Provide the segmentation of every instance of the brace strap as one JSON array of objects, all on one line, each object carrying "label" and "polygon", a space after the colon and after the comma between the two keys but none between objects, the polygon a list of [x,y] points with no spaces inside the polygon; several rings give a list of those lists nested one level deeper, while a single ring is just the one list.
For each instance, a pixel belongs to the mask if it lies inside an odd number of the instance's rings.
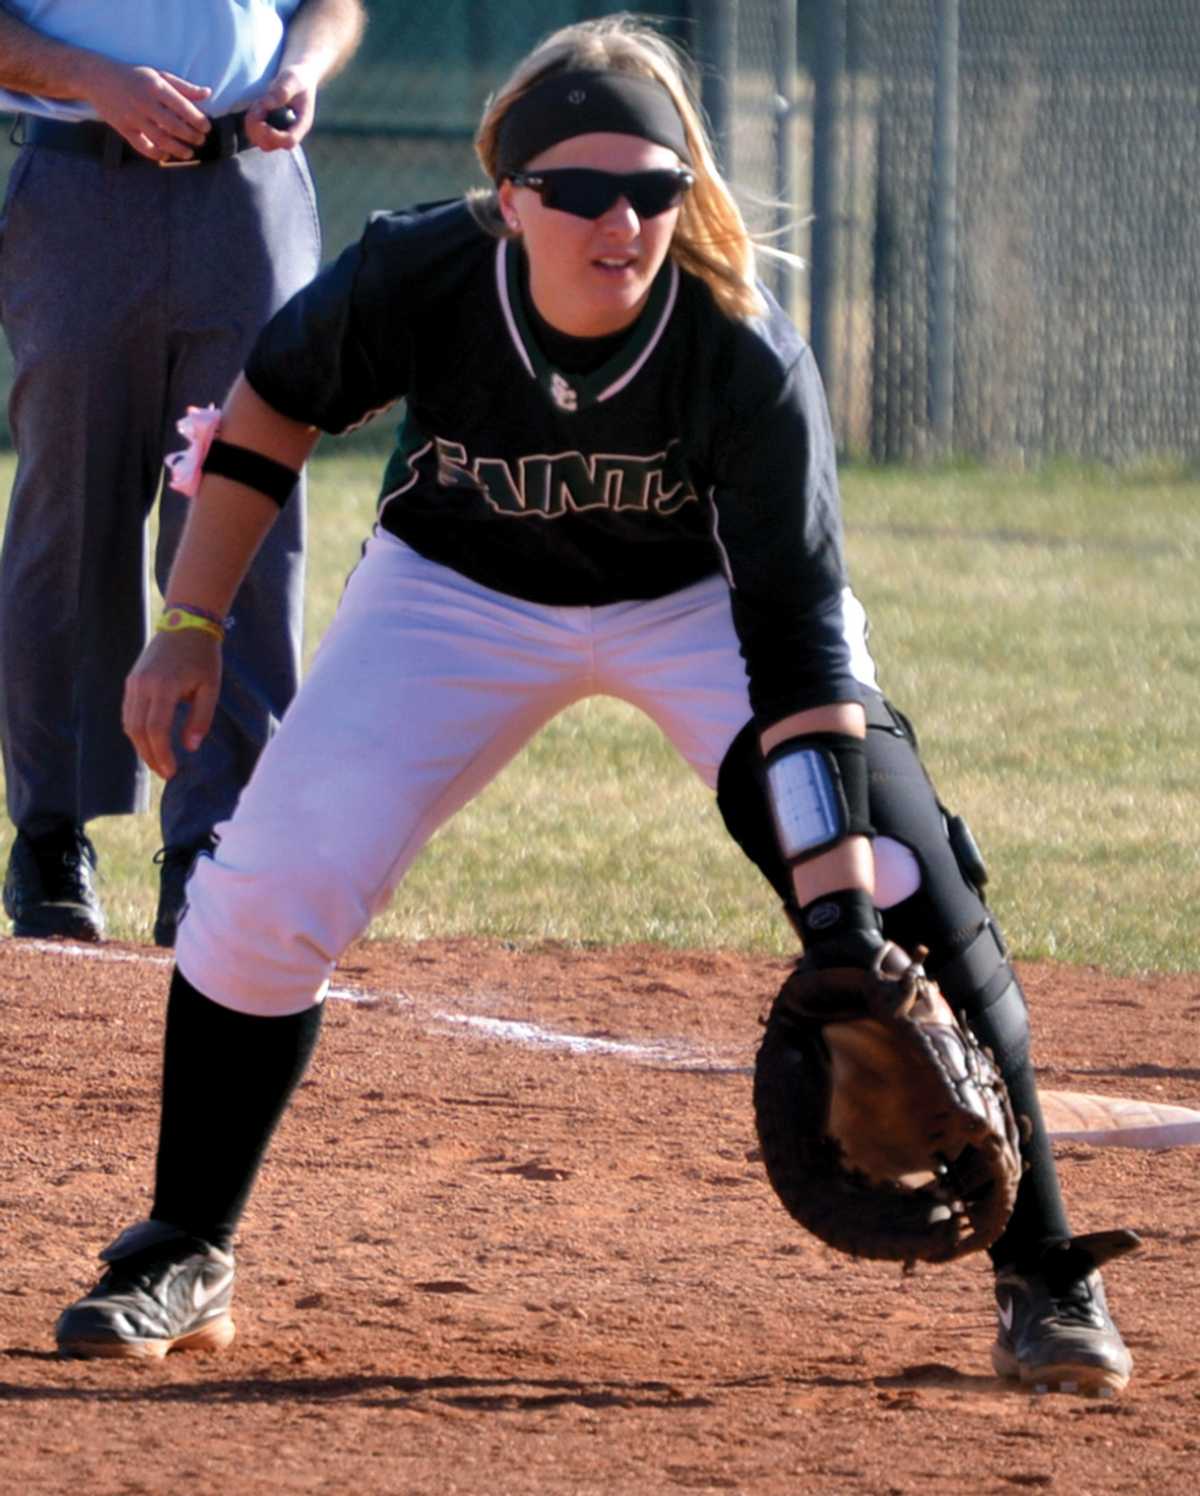
[{"label": "brace strap", "polygon": [[792,738],[770,751],[765,760],[767,793],[781,853],[788,864],[796,864],[827,851],[851,835],[874,836],[870,821],[865,741],[859,737],[838,733],[813,733]]}]

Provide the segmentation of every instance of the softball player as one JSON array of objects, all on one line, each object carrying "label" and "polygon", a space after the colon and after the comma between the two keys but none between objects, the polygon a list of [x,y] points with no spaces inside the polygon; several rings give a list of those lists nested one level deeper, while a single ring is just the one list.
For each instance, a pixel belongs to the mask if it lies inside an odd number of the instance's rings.
[{"label": "softball player", "polygon": [[[487,106],[476,143],[493,190],[372,220],[363,236],[269,322],[220,417],[156,634],[127,683],[125,727],[148,764],[167,778],[176,768],[169,735],[178,704],[187,703],[186,742],[204,738],[220,679],[221,622],[239,579],[320,432],[343,433],[403,397],[406,415],[383,480],[376,525],[308,677],[209,857],[193,873],[168,1006],[160,1141],[152,1212],[101,1254],[109,1269],[91,1294],[60,1316],[57,1342],[68,1355],[143,1355],[229,1343],[234,1233],[271,1134],[314,1049],[328,977],[439,825],[474,796],[555,712],[592,693],[624,698],[648,713],[712,789],[731,833],[773,884],[810,954],[869,965],[885,940],[929,947],[928,969],[999,1061],[1017,1113],[1029,1117],[1028,1166],[1008,1228],[992,1250],[1000,1327],[993,1360],[1002,1375],[1089,1388],[1124,1386],[1132,1363],[1106,1308],[1098,1264],[1114,1251],[1104,1238],[1071,1238],[1034,1087],[1024,996],[979,889],[985,877],[966,829],[942,808],[921,766],[909,723],[879,695],[862,610],[846,582],[833,440],[813,355],[755,278],[753,246],[714,160],[679,57],[655,31],[622,16],[566,27],[534,50]],[[212,1075],[222,1075],[224,1104],[214,1117]]]}]

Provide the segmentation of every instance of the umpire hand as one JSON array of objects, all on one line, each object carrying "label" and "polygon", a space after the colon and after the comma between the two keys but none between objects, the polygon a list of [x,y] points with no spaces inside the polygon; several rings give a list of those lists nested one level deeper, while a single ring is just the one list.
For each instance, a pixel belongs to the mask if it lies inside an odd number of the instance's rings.
[{"label": "umpire hand", "polygon": [[194,753],[208,732],[215,712],[221,682],[221,646],[219,640],[198,630],[155,634],[126,680],[122,720],[125,732],[146,764],[164,779],[172,778],[177,766],[172,741],[172,728],[181,704],[188,708],[182,720],[181,740],[184,750]]},{"label": "umpire hand", "polygon": [[[310,130],[314,120],[317,89],[317,82],[300,67],[286,67],[276,75],[266,92],[247,109],[245,127],[250,142],[264,151],[295,148]],[[281,128],[277,122],[284,108],[291,110],[293,118],[291,123]]]},{"label": "umpire hand", "polygon": [[85,95],[101,119],[119,133],[134,150],[154,161],[189,159],[208,134],[211,122],[197,105],[208,99],[212,91],[168,72],[145,66],[131,66],[90,53]]}]

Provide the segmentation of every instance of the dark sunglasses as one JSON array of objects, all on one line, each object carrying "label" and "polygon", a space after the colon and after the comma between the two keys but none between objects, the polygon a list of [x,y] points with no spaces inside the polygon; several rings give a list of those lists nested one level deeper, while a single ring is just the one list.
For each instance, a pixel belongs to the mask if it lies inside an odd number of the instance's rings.
[{"label": "dark sunglasses", "polygon": [[623,196],[641,219],[653,218],[678,205],[695,180],[692,172],[681,169],[663,169],[621,174],[583,168],[562,168],[531,172],[516,172],[508,174],[514,185],[528,188],[538,193],[546,207],[590,220],[598,219]]}]

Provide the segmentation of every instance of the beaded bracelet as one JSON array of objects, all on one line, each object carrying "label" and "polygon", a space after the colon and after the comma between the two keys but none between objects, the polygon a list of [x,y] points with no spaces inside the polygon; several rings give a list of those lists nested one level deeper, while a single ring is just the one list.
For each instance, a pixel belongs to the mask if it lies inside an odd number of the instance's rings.
[{"label": "beaded bracelet", "polygon": [[155,625],[156,632],[179,632],[189,629],[196,629],[223,643],[229,622],[206,610],[191,605],[167,605]]}]

